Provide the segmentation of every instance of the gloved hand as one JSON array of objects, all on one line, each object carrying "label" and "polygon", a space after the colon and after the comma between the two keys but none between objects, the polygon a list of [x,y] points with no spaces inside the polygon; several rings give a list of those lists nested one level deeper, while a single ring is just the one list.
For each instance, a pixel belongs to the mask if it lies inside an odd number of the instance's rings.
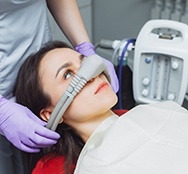
[{"label": "gloved hand", "polygon": [[[119,89],[119,84],[117,76],[115,71],[114,66],[111,62],[104,58],[103,59],[105,62],[107,66],[108,71],[111,79],[111,85],[115,93],[117,93]],[[77,51],[82,54],[86,56],[90,56],[97,53],[94,50],[94,48],[93,44],[92,44],[89,42],[84,42],[75,47],[76,51]]]},{"label": "gloved hand", "polygon": [[41,151],[40,150],[40,148],[44,148],[45,147],[50,146],[56,143],[60,136],[57,133],[50,130],[44,127],[47,124],[41,120],[36,116],[27,108],[23,106],[16,103],[10,101],[0,96],[0,130],[11,143],[18,148],[23,151],[32,153]]}]

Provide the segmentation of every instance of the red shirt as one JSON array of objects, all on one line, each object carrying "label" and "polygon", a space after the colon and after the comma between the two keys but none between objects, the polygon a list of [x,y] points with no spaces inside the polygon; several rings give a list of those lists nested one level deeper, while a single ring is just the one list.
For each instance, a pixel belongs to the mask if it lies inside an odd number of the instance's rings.
[{"label": "red shirt", "polygon": [[[44,157],[39,160],[36,165],[32,172],[32,174],[64,174],[64,167],[63,169],[64,164],[65,160],[64,162],[64,157],[62,156],[56,156],[50,157],[52,156],[48,155]],[[75,167],[76,166],[73,166],[73,170]]]}]

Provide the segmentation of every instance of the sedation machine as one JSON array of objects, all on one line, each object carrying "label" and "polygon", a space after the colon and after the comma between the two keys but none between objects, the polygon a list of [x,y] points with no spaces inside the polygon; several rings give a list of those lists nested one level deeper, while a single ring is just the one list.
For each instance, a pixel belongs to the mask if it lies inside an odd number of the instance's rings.
[{"label": "sedation machine", "polygon": [[137,38],[135,45],[134,63],[133,74],[133,85],[134,97],[137,102],[142,103],[149,103],[157,101],[172,100],[182,105],[187,89],[188,79],[188,48],[187,50],[188,42],[188,25],[183,23],[178,22],[169,20],[152,20],[147,22],[141,30]]},{"label": "sedation machine", "polygon": [[[121,41],[117,40],[113,41],[106,40],[102,40],[95,46],[108,49],[110,48],[114,49],[111,61],[116,65],[118,64],[119,68],[118,71],[119,83],[120,81],[119,99],[121,99],[121,83],[123,83],[122,71],[122,67],[125,63],[130,66],[132,65],[133,79],[133,92],[134,98],[137,103],[152,103],[158,101],[173,100],[182,106],[183,100],[187,98],[186,94],[188,90],[188,25],[184,23],[176,21],[171,20],[159,19],[154,20],[150,20],[143,26],[136,39],[124,39]],[[133,51],[133,56],[130,58],[129,53]]]},{"label": "sedation machine", "polygon": [[[172,100],[182,105],[184,99],[186,95],[188,84],[188,25],[177,21],[159,19],[157,20],[150,20],[145,24],[138,35],[137,39],[125,39],[121,41],[115,41],[103,40],[96,46],[104,48],[110,48],[114,50],[111,61],[115,64],[119,64],[118,74],[120,89],[118,93],[119,100],[121,100],[121,83],[123,82],[123,78],[121,74],[124,62],[128,62],[128,52],[134,52],[134,55],[132,59],[133,65],[133,88],[134,98],[137,103],[151,103],[159,101]],[[60,99],[53,112],[46,127],[52,130],[55,130],[62,116],[73,100],[75,96],[76,96],[89,80],[95,77],[103,72],[108,75],[105,64],[101,58],[95,55],[84,59],[79,70]]]}]

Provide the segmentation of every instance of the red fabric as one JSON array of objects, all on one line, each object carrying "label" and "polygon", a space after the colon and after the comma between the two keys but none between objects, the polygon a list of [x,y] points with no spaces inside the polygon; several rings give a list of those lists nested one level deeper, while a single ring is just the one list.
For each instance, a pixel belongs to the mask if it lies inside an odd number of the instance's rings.
[{"label": "red fabric", "polygon": [[120,116],[127,112],[129,110],[120,109],[122,110],[118,109],[117,110],[113,110],[113,112],[119,116]]},{"label": "red fabric", "polygon": [[32,174],[64,174],[64,168],[63,170],[64,162],[65,162],[63,157],[61,156],[56,156],[52,157],[48,155],[44,157],[39,160],[36,165],[32,172]]}]

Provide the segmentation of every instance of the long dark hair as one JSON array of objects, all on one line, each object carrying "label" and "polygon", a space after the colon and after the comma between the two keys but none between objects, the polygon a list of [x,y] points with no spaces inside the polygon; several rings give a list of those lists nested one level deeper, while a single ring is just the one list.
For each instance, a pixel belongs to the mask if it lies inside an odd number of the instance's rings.
[{"label": "long dark hair", "polygon": [[[14,90],[14,94],[16,98],[16,102],[17,102],[27,107],[36,115],[40,118],[40,113],[41,109],[47,107],[51,104],[51,100],[50,96],[45,93],[42,88],[39,77],[39,66],[41,61],[45,55],[47,53],[51,50],[58,48],[68,48],[72,49],[70,46],[63,42],[57,41],[50,41],[43,46],[39,51],[29,56],[26,60],[21,67],[17,77],[16,84]],[[58,126],[56,131],[62,136],[58,141],[57,144],[51,147],[44,151],[44,150],[37,154],[27,154],[27,164],[24,166],[28,166],[27,170],[29,174],[35,166],[38,160],[43,156],[47,154],[52,154],[48,156],[57,155],[62,155],[65,160],[65,162],[62,167],[64,169],[64,173],[68,174],[73,172],[72,168],[73,164],[76,164],[77,159],[84,144],[83,140],[79,136],[74,129],[64,123],[63,123]]]}]

